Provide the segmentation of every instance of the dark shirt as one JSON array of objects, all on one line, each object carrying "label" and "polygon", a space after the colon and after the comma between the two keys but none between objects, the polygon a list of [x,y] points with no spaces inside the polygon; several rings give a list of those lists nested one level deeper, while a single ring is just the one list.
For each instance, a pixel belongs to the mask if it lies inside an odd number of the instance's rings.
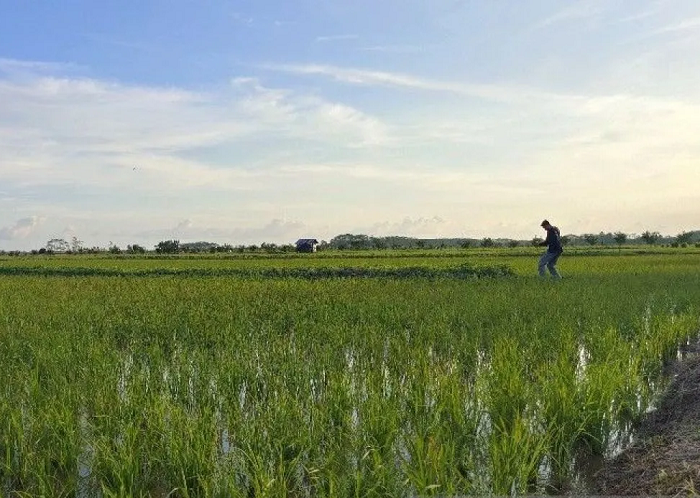
[{"label": "dark shirt", "polygon": [[558,228],[551,225],[547,230],[547,236],[544,242],[540,243],[541,246],[548,246],[547,252],[552,253],[559,253],[563,252],[563,248],[561,243],[560,232]]}]

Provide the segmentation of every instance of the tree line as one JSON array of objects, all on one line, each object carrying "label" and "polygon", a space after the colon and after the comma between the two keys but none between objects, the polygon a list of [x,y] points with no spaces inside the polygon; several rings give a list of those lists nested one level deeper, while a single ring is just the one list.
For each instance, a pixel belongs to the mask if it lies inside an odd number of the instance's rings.
[{"label": "tree line", "polygon": [[[111,242],[105,247],[86,247],[80,239],[74,237],[69,240],[55,238],[48,240],[44,247],[30,251],[31,254],[98,254],[102,253],[121,254],[144,254],[148,253],[165,254],[189,253],[193,254],[210,253],[264,253],[271,254],[296,252],[296,247],[292,244],[279,244],[263,242],[259,245],[233,245],[202,241],[196,242],[182,242],[173,239],[161,241],[150,249],[138,244],[130,244],[123,248]],[[352,234],[346,233],[334,237],[328,241],[322,240],[317,247],[317,251],[334,250],[436,249],[459,248],[463,249],[476,248],[513,248],[539,245],[544,240],[538,237],[528,240],[484,237],[480,239],[472,238],[417,238],[402,236],[390,236],[378,237],[362,234]],[[677,247],[700,246],[700,230],[682,232],[674,236],[663,235],[658,232],[646,231],[640,234],[629,234],[622,232],[600,232],[596,234],[589,233],[577,235],[570,234],[560,237],[564,246],[582,246],[595,247],[634,245]],[[28,253],[19,251],[0,251],[0,254],[20,255]]]},{"label": "tree line", "polygon": [[[545,240],[539,237],[528,240],[486,237],[481,239],[469,238],[416,238],[391,236],[387,237],[375,237],[366,235],[344,234],[333,238],[328,242],[322,241],[318,249],[356,250],[365,249],[431,249],[454,248],[487,248],[506,247],[511,248],[533,246],[538,246]],[[674,236],[665,236],[657,232],[646,231],[641,234],[630,234],[619,232],[600,232],[596,234],[589,233],[579,235],[569,234],[561,237],[562,244],[566,246],[621,246],[626,244],[633,245],[663,245],[673,247],[686,247],[692,243],[700,244],[700,231],[686,231]]]}]

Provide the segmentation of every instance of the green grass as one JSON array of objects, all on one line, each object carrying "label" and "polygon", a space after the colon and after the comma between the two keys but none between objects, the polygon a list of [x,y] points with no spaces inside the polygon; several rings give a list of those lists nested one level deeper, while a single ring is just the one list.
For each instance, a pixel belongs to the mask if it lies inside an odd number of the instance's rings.
[{"label": "green grass", "polygon": [[[662,365],[673,358],[678,345],[698,333],[700,294],[698,255],[688,250],[655,254],[611,253],[604,255],[564,254],[559,265],[564,281],[541,281],[534,276],[537,252],[523,249],[524,254],[501,251],[450,254],[438,251],[409,255],[392,253],[328,257],[172,259],[105,258],[66,256],[47,258],[6,258],[0,263],[0,494],[23,496],[97,495],[110,496],[387,496],[537,492],[548,482],[568,478],[573,454],[582,447],[603,454],[613,446],[615,437],[648,408],[662,384]],[[507,265],[513,273],[478,278],[453,273],[465,263],[481,268]],[[341,268],[363,269],[362,278],[337,271]]]}]

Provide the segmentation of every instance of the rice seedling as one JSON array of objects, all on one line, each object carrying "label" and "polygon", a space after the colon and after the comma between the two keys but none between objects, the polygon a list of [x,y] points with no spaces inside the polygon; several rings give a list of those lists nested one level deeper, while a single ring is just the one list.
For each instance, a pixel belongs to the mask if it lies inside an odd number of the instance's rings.
[{"label": "rice seedling", "polygon": [[700,273],[691,254],[573,256],[566,262],[568,279],[554,284],[531,277],[533,261],[524,255],[485,253],[464,264],[454,256],[354,255],[348,258],[120,259],[1,260],[0,271],[0,493],[21,496],[371,496],[529,493],[571,478],[575,454],[582,448],[604,456],[615,449],[618,438],[650,407],[663,384],[663,367],[699,328]]}]

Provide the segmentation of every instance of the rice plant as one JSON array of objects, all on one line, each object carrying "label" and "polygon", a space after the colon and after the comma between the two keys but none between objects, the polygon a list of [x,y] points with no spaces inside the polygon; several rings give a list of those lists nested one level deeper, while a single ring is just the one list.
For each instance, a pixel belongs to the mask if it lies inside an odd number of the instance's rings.
[{"label": "rice plant", "polygon": [[630,428],[652,405],[664,383],[663,366],[674,359],[680,346],[699,333],[700,271],[692,254],[571,256],[560,264],[570,278],[558,283],[535,279],[529,254],[484,253],[463,261],[463,254],[405,256],[390,253],[368,257],[197,259],[92,259],[88,257],[0,261],[0,494],[13,496],[380,496],[532,493],[564,485],[575,473],[574,459],[581,450],[604,456],[618,450]]}]

